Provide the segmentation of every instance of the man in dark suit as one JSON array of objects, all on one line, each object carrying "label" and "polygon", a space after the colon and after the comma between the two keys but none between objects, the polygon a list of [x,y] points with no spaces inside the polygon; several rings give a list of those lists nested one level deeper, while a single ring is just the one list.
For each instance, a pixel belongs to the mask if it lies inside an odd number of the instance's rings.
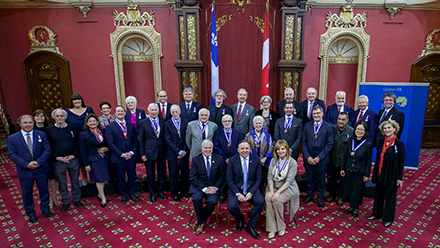
[{"label": "man in dark suit", "polygon": [[354,111],[352,107],[348,105],[344,104],[346,103],[346,93],[343,91],[337,91],[335,97],[336,103],[328,106],[325,115],[325,121],[326,121],[334,125],[338,124],[338,118],[339,114],[343,112],[347,113],[349,118],[348,121],[348,125],[352,127],[354,126],[351,122],[352,118],[353,120]]},{"label": "man in dark suit", "polygon": [[[141,159],[144,161],[147,173],[148,183],[150,195],[150,199],[152,203],[156,203],[156,195],[163,199],[169,199],[163,192],[166,175],[166,143],[164,139],[164,120],[159,118],[158,117],[159,112],[157,104],[153,103],[149,103],[148,109],[149,117],[140,123],[139,128],[139,143]],[[155,187],[156,169],[157,164],[158,184],[158,188]]]},{"label": "man in dark suit", "polygon": [[157,95],[159,101],[157,104],[159,108],[159,118],[163,119],[166,121],[168,121],[171,117],[172,116],[170,111],[171,105],[167,100],[168,99],[167,92],[164,90],[162,90],[158,92]]},{"label": "man in dark suit", "polygon": [[233,112],[232,117],[233,115],[233,127],[237,129],[243,134],[245,135],[253,129],[253,120],[255,113],[254,107],[246,103],[247,98],[248,96],[248,92],[243,88],[242,88],[238,90],[237,97],[239,102],[235,104],[232,105],[231,108]]},{"label": "man in dark suit", "polygon": [[303,148],[304,162],[307,174],[307,179],[308,187],[307,198],[300,203],[307,203],[313,200],[316,184],[315,180],[317,181],[319,194],[318,197],[318,207],[322,208],[324,207],[325,187],[325,176],[327,168],[327,164],[329,163],[329,153],[333,146],[333,129],[331,124],[323,120],[323,108],[320,106],[314,106],[312,113],[314,122],[309,122],[305,125],[303,135]]},{"label": "man in dark suit", "polygon": [[[179,188],[182,195],[189,197],[188,193],[189,185],[189,150],[185,142],[185,138],[187,126],[187,122],[180,118],[180,109],[179,105],[172,105],[170,110],[171,111],[172,118],[164,123],[165,135],[165,141],[167,145],[167,156],[169,172],[171,194],[175,202],[180,202],[178,195]],[[177,178],[179,174],[179,166],[181,173],[181,187],[178,186]]]},{"label": "man in dark suit", "polygon": [[[232,128],[232,115],[227,114],[222,117],[223,128],[219,128],[215,131],[213,143],[214,143],[214,152],[222,156],[226,164],[228,164],[230,158],[237,154],[238,154],[238,145],[240,141],[244,139],[244,135],[240,133],[237,129]],[[225,201],[225,195],[227,188],[227,184],[225,183],[222,185],[220,199],[222,203]]]},{"label": "man in dark suit", "polygon": [[226,94],[223,90],[219,89],[217,89],[214,93],[215,104],[210,105],[207,109],[209,110],[210,114],[209,120],[217,124],[219,128],[223,126],[222,121],[222,117],[226,115],[227,114],[232,115],[232,109],[223,103],[226,98]]},{"label": "man in dark suit", "polygon": [[239,154],[231,158],[227,167],[226,180],[229,186],[228,201],[228,210],[234,217],[237,221],[236,230],[240,232],[243,228],[245,219],[239,208],[239,204],[243,202],[250,202],[254,205],[247,226],[246,231],[251,234],[254,239],[259,239],[259,234],[255,229],[264,204],[264,199],[260,193],[259,188],[262,172],[260,159],[257,156],[250,154],[250,144],[246,141],[241,141],[238,147]]},{"label": "man in dark suit", "polygon": [[301,119],[297,118],[293,115],[294,105],[292,101],[287,101],[284,108],[285,116],[282,118],[278,119],[275,125],[274,140],[275,142],[281,139],[286,140],[289,145],[293,159],[297,160],[299,155],[298,147],[301,142],[303,128]]},{"label": "man in dark suit", "polygon": [[384,137],[382,133],[379,129],[380,124],[384,121],[387,120],[392,120],[396,121],[399,125],[400,129],[398,133],[397,134],[397,138],[398,136],[399,140],[403,130],[405,118],[404,113],[398,108],[395,105],[397,99],[396,95],[390,92],[383,94],[382,102],[384,103],[385,107],[386,108],[381,109],[378,114],[378,118],[380,118],[377,126],[376,137],[376,146]]},{"label": "man in dark suit", "polygon": [[295,93],[293,89],[291,88],[286,88],[284,91],[284,99],[277,103],[277,111],[279,115],[279,117],[283,117],[285,114],[284,108],[286,101],[290,101],[293,103],[294,107],[293,111],[293,115],[301,120],[302,120],[303,116],[302,104],[294,99],[295,95]]},{"label": "man in dark suit", "polygon": [[199,111],[202,107],[200,103],[193,101],[194,96],[194,92],[192,88],[188,87],[183,90],[183,94],[184,102],[180,103],[181,114],[181,118],[187,122],[188,123],[194,120],[197,120]]},{"label": "man in dark suit", "polygon": [[[115,109],[116,120],[108,125],[106,129],[106,139],[111,152],[111,161],[115,166],[117,173],[118,187],[122,195],[121,202],[125,204],[129,195],[135,202],[139,200],[135,193],[136,168],[135,153],[138,149],[138,138],[137,133],[133,124],[125,120],[125,109],[121,106],[117,106]],[[126,183],[125,178],[126,173],[128,178],[128,184]]]},{"label": "man in dark suit", "polygon": [[367,96],[366,95],[362,95],[358,97],[358,108],[354,113],[354,115],[352,121],[354,127],[359,121],[365,122],[368,126],[370,131],[369,132],[369,141],[373,144],[374,144],[378,120],[378,116],[377,115],[373,110],[368,107],[369,101]]},{"label": "man in dark suit", "polygon": [[201,153],[201,145],[203,140],[206,139],[213,140],[214,133],[217,129],[217,124],[208,120],[210,115],[209,111],[205,108],[201,108],[198,114],[199,118],[200,119],[189,122],[187,127],[185,140],[188,147],[190,151],[189,161],[192,161],[192,157],[193,158]]},{"label": "man in dark suit", "polygon": [[313,107],[317,106],[321,106],[323,110],[323,114],[325,114],[325,102],[317,98],[317,91],[315,88],[311,87],[306,90],[307,99],[302,102],[301,102],[303,113],[303,125],[304,127],[306,123],[310,121],[313,121],[313,117],[312,110],[313,112]]},{"label": "man in dark suit", "polygon": [[40,197],[40,208],[43,214],[47,217],[51,217],[53,216],[49,208],[49,198],[47,172],[50,170],[49,166],[47,162],[51,153],[51,151],[49,143],[44,132],[33,130],[34,122],[31,115],[24,115],[19,118],[19,121],[21,131],[10,135],[7,140],[8,153],[12,161],[16,164],[17,174],[22,192],[22,198],[25,212],[28,216],[31,223],[37,222],[36,213],[34,209],[33,192],[33,187],[35,181],[36,183]]},{"label": "man in dark suit", "polygon": [[[200,235],[203,232],[206,222],[211,215],[214,209],[217,204],[220,193],[219,189],[220,189],[225,179],[225,170],[224,162],[221,156],[213,153],[213,145],[212,141],[205,139],[202,143],[201,149],[203,153],[195,157],[192,161],[190,173],[190,178],[191,184],[189,192],[192,196],[194,207],[197,217],[197,222],[194,224],[193,229],[196,235]],[[203,207],[203,201],[206,197],[205,207]]]}]

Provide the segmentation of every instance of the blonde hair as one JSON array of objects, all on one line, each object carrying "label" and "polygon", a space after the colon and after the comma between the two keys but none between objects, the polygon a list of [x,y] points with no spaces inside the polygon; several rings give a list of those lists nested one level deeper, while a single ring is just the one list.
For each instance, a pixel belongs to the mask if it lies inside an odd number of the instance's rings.
[{"label": "blonde hair", "polygon": [[291,152],[290,151],[289,146],[286,140],[282,139],[276,142],[272,151],[274,160],[275,159],[278,159],[277,149],[278,151],[283,145],[286,149],[286,158],[290,157],[291,156]]}]

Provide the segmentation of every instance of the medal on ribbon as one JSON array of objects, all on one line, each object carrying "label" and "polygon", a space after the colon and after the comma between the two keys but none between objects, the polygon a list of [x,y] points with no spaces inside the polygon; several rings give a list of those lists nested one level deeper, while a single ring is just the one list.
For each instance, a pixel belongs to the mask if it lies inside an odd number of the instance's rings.
[{"label": "medal on ribbon", "polygon": [[352,149],[351,156],[354,156],[356,151],[366,142],[366,139],[361,142],[358,146],[354,147],[354,138],[352,141]]},{"label": "medal on ribbon", "polygon": [[231,142],[232,130],[230,130],[230,134],[229,137],[225,128],[224,129],[224,134],[226,139],[228,143],[228,147],[232,146],[231,145]]},{"label": "medal on ribbon", "polygon": [[276,167],[278,171],[278,176],[281,177],[281,173],[286,167],[289,161],[290,160],[286,158],[286,160],[283,164],[281,168],[280,167],[280,160],[279,158],[276,164]]},{"label": "medal on ribbon", "polygon": [[[181,121],[177,122],[179,123],[177,124],[175,119],[173,118],[172,117],[172,121],[176,129],[179,136],[180,138],[180,131],[181,125]],[[181,118],[177,119],[180,120],[180,119]]]}]

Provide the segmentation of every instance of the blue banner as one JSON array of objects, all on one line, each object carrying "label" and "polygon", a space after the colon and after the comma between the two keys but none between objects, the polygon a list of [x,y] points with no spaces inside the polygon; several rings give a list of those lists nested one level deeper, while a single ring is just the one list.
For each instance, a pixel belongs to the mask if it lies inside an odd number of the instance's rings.
[{"label": "blue banner", "polygon": [[[395,105],[397,107],[404,113],[405,117],[404,127],[402,132],[401,139],[404,142],[406,149],[405,168],[418,170],[419,156],[423,129],[427,98],[429,87],[429,83],[361,83],[359,89],[359,95],[367,95],[369,99],[369,107],[377,113],[385,106],[382,101],[383,94],[389,92],[394,93],[397,97]],[[375,151],[373,155],[373,161],[375,158]]]}]

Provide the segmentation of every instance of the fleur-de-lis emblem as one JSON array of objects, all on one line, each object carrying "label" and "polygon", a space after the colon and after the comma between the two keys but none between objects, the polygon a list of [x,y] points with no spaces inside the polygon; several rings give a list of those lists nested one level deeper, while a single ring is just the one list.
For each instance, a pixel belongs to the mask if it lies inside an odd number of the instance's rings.
[{"label": "fleur-de-lis emblem", "polygon": [[217,35],[212,33],[211,36],[211,43],[212,45],[217,46]]}]

